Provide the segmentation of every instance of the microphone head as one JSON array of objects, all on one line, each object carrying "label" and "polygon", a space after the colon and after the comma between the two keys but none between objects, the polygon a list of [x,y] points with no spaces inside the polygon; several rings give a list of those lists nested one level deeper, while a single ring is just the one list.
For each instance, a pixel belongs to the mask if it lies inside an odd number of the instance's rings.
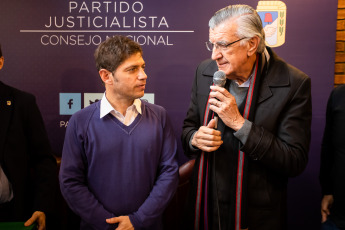
[{"label": "microphone head", "polygon": [[214,85],[222,87],[225,85],[226,81],[226,74],[222,71],[220,71],[222,70],[215,72],[213,76],[213,81]]}]

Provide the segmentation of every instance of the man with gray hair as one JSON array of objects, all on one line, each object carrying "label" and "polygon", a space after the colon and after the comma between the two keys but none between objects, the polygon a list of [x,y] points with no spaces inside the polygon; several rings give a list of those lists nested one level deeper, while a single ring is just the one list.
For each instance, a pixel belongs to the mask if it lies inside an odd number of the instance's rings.
[{"label": "man with gray hair", "polygon": [[[265,46],[265,35],[260,17],[252,7],[245,5],[233,5],[224,8],[215,13],[209,23],[209,41],[205,43],[212,54],[212,60],[203,61],[197,69],[191,96],[191,100],[183,126],[182,141],[186,156],[196,159],[191,182],[191,187],[185,229],[228,229],[273,230],[286,229],[287,193],[287,185],[288,177],[298,176],[307,165],[311,128],[311,80],[307,75],[282,60],[270,48]],[[214,85],[212,77],[216,71],[222,71],[226,78],[225,87]]]}]

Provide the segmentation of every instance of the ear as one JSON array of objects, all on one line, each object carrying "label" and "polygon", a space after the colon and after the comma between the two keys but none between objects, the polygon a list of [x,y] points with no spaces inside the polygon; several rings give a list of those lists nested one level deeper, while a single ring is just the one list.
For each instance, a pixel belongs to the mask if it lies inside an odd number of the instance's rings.
[{"label": "ear", "polygon": [[4,59],[3,55],[0,59],[0,71],[3,67],[4,63]]},{"label": "ear", "polygon": [[250,56],[251,56],[257,52],[255,51],[257,51],[260,40],[259,38],[255,36],[256,37],[251,38],[248,42],[249,50],[248,48],[247,55]]},{"label": "ear", "polygon": [[112,82],[113,82],[111,78],[112,78],[112,73],[105,69],[101,69],[100,71],[99,69],[99,74],[101,78],[101,79],[104,83],[105,84],[112,84]]}]

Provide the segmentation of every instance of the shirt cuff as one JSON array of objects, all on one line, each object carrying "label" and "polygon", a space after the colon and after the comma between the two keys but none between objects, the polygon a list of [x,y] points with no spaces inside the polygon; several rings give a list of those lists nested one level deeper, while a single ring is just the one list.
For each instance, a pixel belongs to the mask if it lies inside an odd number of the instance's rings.
[{"label": "shirt cuff", "polygon": [[235,137],[240,140],[243,145],[245,145],[246,142],[249,134],[252,127],[252,122],[248,121],[250,120],[245,119],[245,121],[242,127],[236,132],[234,134]]},{"label": "shirt cuff", "polygon": [[196,130],[191,136],[189,143],[189,145],[190,149],[194,152],[198,151],[199,149],[193,146],[192,144],[192,140],[195,134],[196,134]]}]

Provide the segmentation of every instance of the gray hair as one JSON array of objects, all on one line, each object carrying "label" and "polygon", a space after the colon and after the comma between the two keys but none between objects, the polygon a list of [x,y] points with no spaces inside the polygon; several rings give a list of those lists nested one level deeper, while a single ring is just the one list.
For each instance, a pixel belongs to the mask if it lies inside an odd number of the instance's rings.
[{"label": "gray hair", "polygon": [[[251,38],[257,36],[260,40],[257,50],[258,54],[264,52],[265,48],[265,34],[262,26],[262,22],[259,15],[257,13],[253,8],[247,5],[230,5],[216,12],[209,22],[209,27],[212,29],[223,23],[233,20],[237,23],[238,26],[236,34],[239,38],[245,37],[246,38]],[[246,40],[241,40],[241,44],[242,46]]]}]

